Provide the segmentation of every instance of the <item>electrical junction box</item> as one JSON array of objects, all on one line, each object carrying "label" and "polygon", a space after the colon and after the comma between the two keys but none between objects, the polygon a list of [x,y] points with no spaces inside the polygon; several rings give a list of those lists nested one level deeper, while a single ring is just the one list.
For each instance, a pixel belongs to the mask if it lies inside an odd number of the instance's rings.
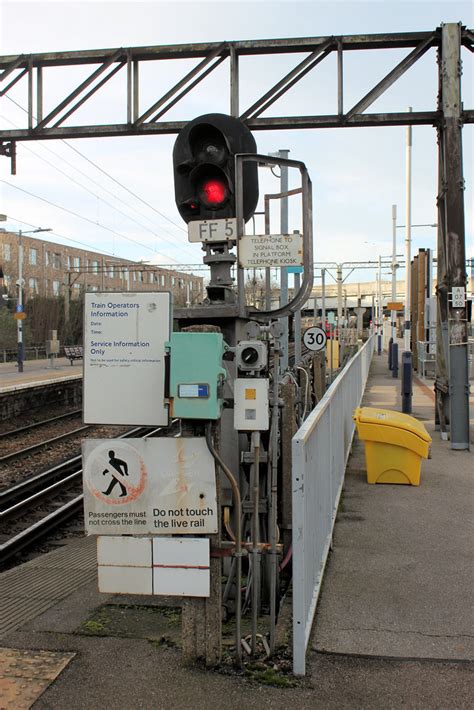
[{"label": "electrical junction box", "polygon": [[265,431],[269,429],[269,380],[262,378],[238,378],[234,380],[234,428],[239,431]]},{"label": "electrical junction box", "polygon": [[167,346],[170,351],[170,416],[185,419],[201,419],[214,420],[220,418],[223,404],[222,393],[222,388],[226,375],[226,371],[222,366],[223,354],[227,348],[221,333],[180,332],[173,333]]}]

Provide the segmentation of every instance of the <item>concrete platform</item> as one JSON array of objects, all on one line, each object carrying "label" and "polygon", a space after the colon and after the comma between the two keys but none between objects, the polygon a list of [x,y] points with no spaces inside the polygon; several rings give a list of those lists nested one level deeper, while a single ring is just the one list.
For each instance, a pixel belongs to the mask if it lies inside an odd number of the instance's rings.
[{"label": "concrete platform", "polygon": [[[333,551],[330,558],[316,619],[313,647],[316,651],[388,657],[474,660],[474,616],[473,612],[474,562],[473,548],[474,532],[474,456],[472,452],[452,451],[434,430],[434,398],[429,388],[419,382],[414,385],[413,415],[423,421],[433,439],[431,459],[422,461],[421,486],[383,485],[367,485],[363,443],[356,438],[352,455],[349,461],[342,501],[335,528]],[[399,393],[401,381],[390,378],[385,357],[375,355],[362,405],[401,410]]]},{"label": "concrete platform", "polygon": [[55,367],[51,368],[47,359],[39,360],[28,360],[24,362],[24,371],[19,374],[16,362],[0,363],[0,394],[9,392],[20,389],[23,387],[30,387],[36,384],[46,383],[52,381],[66,381],[72,379],[82,378],[83,372],[82,361],[77,361],[71,366],[70,361],[66,358],[58,358],[55,362]]},{"label": "concrete platform", "polygon": [[[124,597],[98,594],[92,540],[76,541],[0,577],[7,609],[17,593],[21,596],[22,576],[31,586],[31,614],[27,601],[23,607],[24,618],[3,631],[2,650],[17,649],[36,659],[39,652],[49,652],[70,660],[65,669],[46,689],[38,688],[34,709],[61,710],[72,706],[78,710],[145,708],[176,710],[191,708],[239,710],[243,707],[285,710],[294,705],[302,710],[372,708],[462,709],[472,708],[472,606],[472,512],[473,454],[452,451],[434,435],[433,459],[423,462],[421,487],[369,485],[365,482],[365,466],[361,442],[355,444],[337,524],[334,549],[330,559],[315,628],[314,650],[308,654],[308,678],[293,687],[270,687],[231,671],[213,672],[197,668],[182,668],[179,649],[152,641],[143,626],[130,637],[111,632],[86,635],[83,626],[102,605],[124,605]],[[375,357],[364,403],[396,407],[399,382],[389,379],[385,358]],[[417,387],[414,412],[432,430],[433,401],[427,389]],[[28,707],[32,691],[25,686],[22,705],[17,697],[7,710]],[[128,601],[135,611],[150,600],[135,597]],[[56,590],[54,580],[59,575],[62,587]]]}]

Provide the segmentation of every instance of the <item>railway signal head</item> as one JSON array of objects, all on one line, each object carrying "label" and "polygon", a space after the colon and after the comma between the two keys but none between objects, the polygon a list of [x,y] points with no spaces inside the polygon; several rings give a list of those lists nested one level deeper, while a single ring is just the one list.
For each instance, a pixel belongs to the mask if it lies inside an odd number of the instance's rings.
[{"label": "railway signal head", "polygon": [[[195,119],[186,125],[178,135],[173,150],[173,160],[176,204],[181,215],[186,223],[195,220],[229,218],[236,216],[235,192],[235,154],[240,153],[256,153],[255,139],[245,124],[236,118],[221,114],[206,114]],[[245,162],[243,166],[243,220],[248,221],[255,211],[258,200],[258,188],[257,163]]]}]

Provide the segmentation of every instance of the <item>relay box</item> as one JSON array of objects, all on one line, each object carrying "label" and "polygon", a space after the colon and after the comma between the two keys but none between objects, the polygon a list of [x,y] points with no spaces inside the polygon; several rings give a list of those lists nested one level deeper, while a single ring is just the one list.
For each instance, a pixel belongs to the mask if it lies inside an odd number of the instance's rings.
[{"label": "relay box", "polygon": [[222,393],[223,384],[226,377],[226,371],[222,365],[223,355],[227,348],[221,333],[180,332],[173,333],[167,346],[170,352],[170,416],[185,419],[203,419],[214,420],[220,418],[223,404]]},{"label": "relay box", "polygon": [[269,380],[264,378],[236,378],[234,382],[234,426],[237,431],[265,431],[269,429]]}]

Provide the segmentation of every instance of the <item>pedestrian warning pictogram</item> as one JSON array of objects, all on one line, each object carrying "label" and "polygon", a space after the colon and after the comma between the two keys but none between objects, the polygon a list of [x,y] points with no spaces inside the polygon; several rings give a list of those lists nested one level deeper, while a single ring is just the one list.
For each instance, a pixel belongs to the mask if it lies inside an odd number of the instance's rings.
[{"label": "pedestrian warning pictogram", "polygon": [[86,483],[93,496],[102,502],[109,505],[123,505],[137,500],[146,488],[147,472],[145,463],[135,448],[119,442],[106,441],[94,451],[87,461]]}]

